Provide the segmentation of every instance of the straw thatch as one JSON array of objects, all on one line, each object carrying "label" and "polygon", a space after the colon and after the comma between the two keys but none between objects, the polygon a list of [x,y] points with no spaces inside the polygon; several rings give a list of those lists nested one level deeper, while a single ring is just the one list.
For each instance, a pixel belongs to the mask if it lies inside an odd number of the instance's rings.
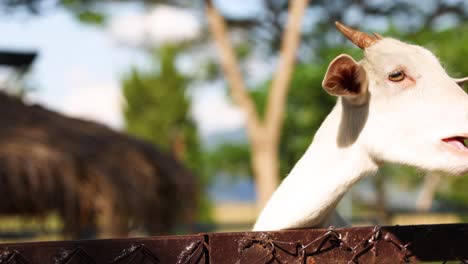
[{"label": "straw thatch", "polygon": [[195,181],[193,176],[171,156],[161,152],[145,142],[117,132],[97,123],[66,117],[37,105],[26,105],[21,100],[0,93],[0,194],[0,214],[42,215],[51,211],[56,211],[63,217],[66,233],[75,235],[91,226],[96,226],[107,235],[122,235],[129,231],[129,226],[143,228],[151,234],[167,233],[176,224],[193,208]]}]

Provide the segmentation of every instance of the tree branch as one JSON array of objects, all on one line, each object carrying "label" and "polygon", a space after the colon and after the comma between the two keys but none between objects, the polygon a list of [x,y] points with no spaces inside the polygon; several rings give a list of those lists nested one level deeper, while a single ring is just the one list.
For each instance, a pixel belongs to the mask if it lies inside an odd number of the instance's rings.
[{"label": "tree branch", "polygon": [[247,88],[241,74],[233,48],[229,40],[226,28],[226,23],[223,18],[215,8],[210,0],[206,1],[206,13],[212,35],[220,54],[221,65],[229,85],[231,94],[238,106],[239,106],[245,111],[246,115],[249,136],[253,137],[255,132],[261,128],[261,124],[259,118],[254,102],[248,93]]},{"label": "tree branch", "polygon": [[296,52],[300,41],[301,32],[303,17],[308,5],[309,0],[296,0],[294,1],[290,1],[287,25],[283,32],[282,43],[277,70],[273,80],[266,107],[265,124],[267,134],[275,143],[279,143],[281,132],[281,127],[283,123],[286,100],[296,56]]}]

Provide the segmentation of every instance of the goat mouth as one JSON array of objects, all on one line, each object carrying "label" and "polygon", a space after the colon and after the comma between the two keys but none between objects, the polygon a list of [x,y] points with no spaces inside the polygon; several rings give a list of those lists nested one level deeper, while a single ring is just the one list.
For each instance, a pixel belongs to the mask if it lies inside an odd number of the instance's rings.
[{"label": "goat mouth", "polygon": [[446,145],[452,149],[460,153],[468,154],[468,137],[460,136],[453,136],[455,137],[451,137],[442,139],[443,142],[447,144],[444,145]]}]

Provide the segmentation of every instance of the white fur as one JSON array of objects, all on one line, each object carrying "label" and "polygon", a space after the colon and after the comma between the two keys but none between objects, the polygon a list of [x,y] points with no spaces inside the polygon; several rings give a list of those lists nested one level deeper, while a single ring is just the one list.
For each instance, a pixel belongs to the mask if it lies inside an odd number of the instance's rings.
[{"label": "white fur", "polygon": [[[358,105],[345,98],[339,98],[337,104],[317,132],[311,145],[273,195],[261,213],[254,227],[253,231],[259,231],[311,227],[323,227],[333,222],[336,217],[332,212],[336,205],[349,188],[361,178],[376,171],[382,162],[390,162],[415,166],[421,169],[459,174],[468,173],[468,152],[455,152],[442,139],[455,136],[468,136],[468,96],[444,70],[434,55],[422,47],[411,45],[389,38],[385,38],[365,50],[365,58],[358,63],[365,71],[366,94],[361,96],[361,101]],[[404,68],[407,75],[415,81],[391,82],[388,78],[388,74],[398,68]]]}]

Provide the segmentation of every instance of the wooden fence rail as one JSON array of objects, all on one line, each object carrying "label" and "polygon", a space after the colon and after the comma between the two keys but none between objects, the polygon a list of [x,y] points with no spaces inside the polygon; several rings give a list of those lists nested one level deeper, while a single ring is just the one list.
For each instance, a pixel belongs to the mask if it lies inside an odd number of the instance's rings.
[{"label": "wooden fence rail", "polygon": [[310,229],[268,232],[252,232],[210,233],[193,235],[94,240],[19,243],[0,244],[0,264],[41,264],[45,263],[60,264],[80,264],[123,263],[142,264],[165,263],[246,263],[250,264],[261,263],[392,263],[419,262],[437,262],[444,263],[448,261],[468,263],[468,224],[443,224],[435,225],[364,227],[314,230]]}]

